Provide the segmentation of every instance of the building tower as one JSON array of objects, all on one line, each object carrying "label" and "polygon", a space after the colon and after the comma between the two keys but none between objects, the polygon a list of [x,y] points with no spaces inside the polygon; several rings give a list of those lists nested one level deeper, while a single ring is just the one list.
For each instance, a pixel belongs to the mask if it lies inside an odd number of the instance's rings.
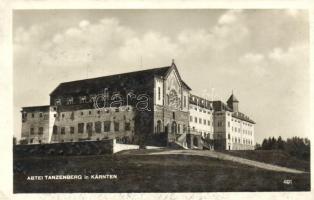
[{"label": "building tower", "polygon": [[233,92],[232,94],[229,98],[227,102],[227,105],[234,111],[232,112],[237,112],[239,111],[238,106],[239,101],[237,99],[234,95]]}]

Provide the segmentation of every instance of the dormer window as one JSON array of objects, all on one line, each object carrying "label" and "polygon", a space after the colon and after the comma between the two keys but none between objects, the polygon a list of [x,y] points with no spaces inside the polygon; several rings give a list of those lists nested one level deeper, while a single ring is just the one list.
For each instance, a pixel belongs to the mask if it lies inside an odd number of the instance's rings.
[{"label": "dormer window", "polygon": [[96,98],[96,96],[97,95],[93,94],[89,96],[90,100],[89,98],[89,102],[93,102]]},{"label": "dormer window", "polygon": [[73,104],[73,97],[68,97],[67,99],[67,103],[68,105]]},{"label": "dormer window", "polygon": [[57,98],[56,100],[55,98],[55,104],[56,106],[61,105],[61,98]]},{"label": "dormer window", "polygon": [[81,96],[80,99],[80,103],[86,103],[86,96]]}]

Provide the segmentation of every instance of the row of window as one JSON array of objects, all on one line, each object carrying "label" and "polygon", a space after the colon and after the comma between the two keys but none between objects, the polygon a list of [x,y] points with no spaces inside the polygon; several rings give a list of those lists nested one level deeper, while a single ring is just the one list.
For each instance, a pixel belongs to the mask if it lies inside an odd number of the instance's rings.
[{"label": "row of window", "polygon": [[[93,133],[94,130],[97,133],[106,132],[110,132],[111,128],[111,121],[106,121],[102,122],[98,121],[94,123],[93,122],[83,123],[78,123],[77,128],[77,132],[82,134],[83,133]],[[55,125],[54,127],[53,125],[53,134],[58,134],[60,129],[60,134],[66,134],[67,131],[69,131],[70,134],[74,134],[75,132],[75,127],[69,127],[69,130],[67,130],[66,131],[66,127],[59,127]],[[120,131],[120,123],[118,122],[113,122],[113,128],[115,132]],[[124,130],[126,131],[130,131],[131,129],[130,122],[125,122],[124,125]]]},{"label": "row of window", "polygon": [[211,106],[213,105],[209,102],[203,99],[199,99],[193,96],[192,98],[191,96],[192,101],[196,102],[196,104],[204,104],[205,102],[205,106]]},{"label": "row of window", "polygon": [[[43,127],[39,127],[37,133],[39,134],[37,135],[42,135],[44,130],[44,128]],[[31,127],[30,130],[30,135],[34,135],[35,133],[35,128]]]},{"label": "row of window", "polygon": [[[243,145],[244,144],[252,145],[252,140],[246,139],[244,137],[243,141]],[[232,142],[237,143],[241,143],[241,139],[236,137],[232,137]]]},{"label": "row of window", "polygon": [[[232,127],[232,131],[238,132],[241,133],[241,129],[236,127]],[[248,135],[252,135],[252,131],[247,130],[243,130],[243,133]]]},{"label": "row of window", "polygon": [[35,114],[38,114],[38,117],[41,118],[43,117],[43,113],[42,112],[38,113],[23,113],[23,117],[26,119],[28,116],[29,114],[31,118],[35,118]]},{"label": "row of window", "polygon": [[[60,116],[61,114],[61,118],[65,118],[66,117],[66,113],[61,113]],[[69,117],[74,117],[74,113],[72,111],[70,114],[69,112]],[[90,111],[92,110],[88,111],[88,115],[92,115],[92,111]],[[119,108],[115,108],[115,112],[119,112]],[[83,117],[84,113],[82,110],[80,113],[81,117],[82,115]],[[97,114],[101,114],[101,111],[99,110],[97,110]],[[105,110],[105,113],[109,113],[109,110]],[[128,111],[131,109],[129,108],[125,109]],[[54,114],[54,117],[57,117],[57,114]],[[126,117],[124,114],[124,119],[125,121]]]},{"label": "row of window", "polygon": [[[244,127],[245,126],[249,126],[249,127],[253,126],[249,123],[243,122]],[[241,123],[241,120],[234,119],[232,118],[231,120],[238,123]]]},{"label": "row of window", "polygon": [[[199,108],[198,110],[197,106],[194,106],[194,110],[205,113],[210,114],[208,115],[213,114],[209,111],[207,111],[204,109]],[[192,106],[192,108],[193,108],[193,107]]]},{"label": "row of window", "polygon": [[[211,126],[211,124],[210,120],[208,120],[200,118],[194,117],[194,123],[197,123],[205,125]],[[190,122],[193,122],[193,116],[190,116]]]}]

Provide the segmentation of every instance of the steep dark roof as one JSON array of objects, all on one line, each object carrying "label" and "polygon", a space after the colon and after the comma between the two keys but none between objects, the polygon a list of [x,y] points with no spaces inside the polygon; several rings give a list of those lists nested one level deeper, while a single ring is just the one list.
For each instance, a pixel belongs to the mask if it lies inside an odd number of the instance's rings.
[{"label": "steep dark roof", "polygon": [[214,111],[232,111],[232,110],[228,105],[221,101],[213,101],[213,107]]},{"label": "steep dark roof", "polygon": [[181,81],[183,85],[186,89],[191,90],[191,89],[182,79]]},{"label": "steep dark roof", "polygon": [[49,111],[49,107],[51,106],[48,105],[45,105],[41,106],[34,106],[22,107],[22,111],[25,112],[30,112],[39,111],[44,112]]},{"label": "steep dark roof", "polygon": [[116,90],[120,91],[122,89],[139,89],[146,88],[147,84],[151,81],[154,76],[165,76],[171,67],[172,66],[165,66],[167,67],[156,68],[145,70],[126,73],[113,75],[94,78],[61,83],[50,95],[52,96],[56,95],[71,94],[88,94],[92,92],[99,92],[96,90],[107,88],[110,90]]},{"label": "steep dark roof", "polygon": [[232,115],[232,117],[237,118],[241,120],[246,121],[250,123],[255,124],[255,122],[249,118],[249,117],[244,114],[240,112],[234,112]]},{"label": "steep dark roof", "polygon": [[227,101],[228,103],[231,102],[239,102],[236,97],[232,94]]},{"label": "steep dark roof", "polygon": [[200,106],[200,107],[212,110],[213,109],[212,104],[212,102],[204,98],[200,97],[196,95],[190,94],[189,103],[195,105]]}]

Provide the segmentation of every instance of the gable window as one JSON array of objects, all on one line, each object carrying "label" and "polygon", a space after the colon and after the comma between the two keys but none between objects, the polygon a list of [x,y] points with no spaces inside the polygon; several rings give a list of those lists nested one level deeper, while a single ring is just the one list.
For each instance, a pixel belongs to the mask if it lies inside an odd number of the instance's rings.
[{"label": "gable window", "polygon": [[161,94],[160,87],[158,87],[158,100],[162,99],[161,98]]}]

